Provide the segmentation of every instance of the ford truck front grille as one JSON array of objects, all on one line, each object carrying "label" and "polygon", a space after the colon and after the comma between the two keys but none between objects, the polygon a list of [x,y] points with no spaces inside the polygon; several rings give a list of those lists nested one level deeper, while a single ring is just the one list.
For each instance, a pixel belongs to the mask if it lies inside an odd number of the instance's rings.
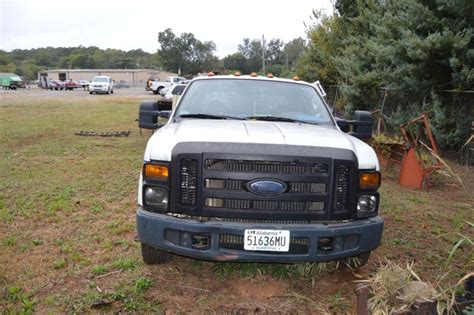
[{"label": "ford truck front grille", "polygon": [[[248,159],[242,158],[243,154],[233,145],[231,149],[234,153],[210,152],[188,153],[182,144],[181,153],[175,155],[173,182],[176,188],[171,188],[171,204],[174,212],[196,216],[252,220],[275,220],[293,222],[312,222],[351,219],[355,213],[353,199],[353,179],[356,160],[348,158],[337,160],[328,154],[331,150],[324,149],[311,153],[314,155],[298,157],[298,154],[309,154],[306,149],[291,156],[273,154],[265,155],[266,160],[259,160],[250,154]],[[259,181],[271,181],[282,183],[286,188],[279,192],[267,194],[254,191],[250,185]],[[216,150],[215,144],[209,149]],[[318,154],[324,155],[318,158]]]}]

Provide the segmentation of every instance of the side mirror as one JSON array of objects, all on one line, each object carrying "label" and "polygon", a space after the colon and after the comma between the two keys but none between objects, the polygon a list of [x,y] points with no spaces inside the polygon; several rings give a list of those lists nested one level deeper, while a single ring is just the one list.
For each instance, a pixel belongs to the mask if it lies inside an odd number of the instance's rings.
[{"label": "side mirror", "polygon": [[337,124],[342,131],[362,140],[372,138],[372,126],[374,121],[371,113],[367,111],[355,111],[353,116],[353,120],[346,120],[336,117],[335,118]]},{"label": "side mirror", "polygon": [[372,114],[367,111],[355,111],[351,123],[353,126],[351,135],[360,139],[368,139],[372,137],[372,128],[374,120]]},{"label": "side mirror", "polygon": [[348,133],[350,130],[350,124],[346,120],[336,117],[335,118],[336,122],[339,127],[344,133]]},{"label": "side mirror", "polygon": [[148,129],[154,130],[159,128],[160,126],[158,123],[158,118],[160,114],[158,103],[153,101],[145,101],[140,104],[139,113],[139,128]]}]

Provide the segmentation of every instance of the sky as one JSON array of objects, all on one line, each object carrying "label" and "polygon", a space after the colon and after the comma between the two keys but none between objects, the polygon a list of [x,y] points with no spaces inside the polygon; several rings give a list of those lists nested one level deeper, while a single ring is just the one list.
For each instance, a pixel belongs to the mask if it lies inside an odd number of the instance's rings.
[{"label": "sky", "polygon": [[286,42],[298,37],[306,38],[306,28],[303,22],[311,24],[312,9],[323,10],[331,14],[332,8],[330,0],[295,0],[291,1],[273,0],[235,0],[229,1],[219,0],[127,0],[0,0],[0,49],[6,51],[44,47],[53,47],[96,46],[103,49],[112,48],[125,50],[140,49],[154,54],[159,47],[157,40],[158,33],[170,27],[177,36],[184,32],[193,33],[200,41],[213,41],[216,45],[216,55],[221,58],[236,51],[243,38],[261,38],[263,33],[267,39],[278,38]]}]

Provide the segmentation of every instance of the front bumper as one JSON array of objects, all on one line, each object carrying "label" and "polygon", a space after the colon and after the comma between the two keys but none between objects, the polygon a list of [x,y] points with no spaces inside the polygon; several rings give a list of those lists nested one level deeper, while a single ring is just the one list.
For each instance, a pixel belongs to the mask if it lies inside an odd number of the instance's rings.
[{"label": "front bumper", "polygon": [[[141,242],[162,250],[189,257],[215,261],[266,262],[312,262],[336,260],[357,255],[374,250],[380,244],[383,227],[383,219],[379,216],[355,221],[338,223],[284,224],[258,223],[221,222],[211,221],[201,222],[196,220],[179,218],[163,214],[152,213],[139,208],[137,212],[137,225],[139,238]],[[264,229],[289,230],[291,238],[307,238],[309,242],[306,253],[290,253],[251,251],[237,249],[223,248],[221,241],[221,235],[234,235],[243,236],[245,229]],[[209,247],[205,249],[196,249],[191,246],[191,238],[193,234],[200,235],[206,235],[210,237]],[[332,237],[334,246],[331,250],[324,250],[318,249],[318,239],[324,237]]]},{"label": "front bumper", "polygon": [[109,89],[109,87],[107,86],[89,86],[89,91],[96,92],[107,92]]}]

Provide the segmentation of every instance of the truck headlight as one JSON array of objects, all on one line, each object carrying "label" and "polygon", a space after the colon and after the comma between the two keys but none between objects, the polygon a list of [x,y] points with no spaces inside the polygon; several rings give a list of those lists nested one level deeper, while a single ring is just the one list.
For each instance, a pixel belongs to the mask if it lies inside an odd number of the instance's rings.
[{"label": "truck headlight", "polygon": [[144,203],[147,205],[153,206],[159,208],[165,211],[168,207],[168,191],[166,188],[162,187],[146,187],[144,193]]},{"label": "truck headlight", "polygon": [[360,195],[358,199],[357,206],[357,215],[359,218],[363,217],[367,217],[374,216],[376,212],[378,203],[377,196],[373,195]]},{"label": "truck headlight", "polygon": [[143,176],[153,179],[162,180],[168,180],[169,172],[168,166],[166,165],[147,162],[147,163],[144,164],[143,169]]},{"label": "truck headlight", "polygon": [[368,190],[366,189],[372,190],[376,190],[380,187],[381,183],[381,176],[380,172],[374,171],[368,171],[364,172],[359,173],[359,186],[361,189]]}]

